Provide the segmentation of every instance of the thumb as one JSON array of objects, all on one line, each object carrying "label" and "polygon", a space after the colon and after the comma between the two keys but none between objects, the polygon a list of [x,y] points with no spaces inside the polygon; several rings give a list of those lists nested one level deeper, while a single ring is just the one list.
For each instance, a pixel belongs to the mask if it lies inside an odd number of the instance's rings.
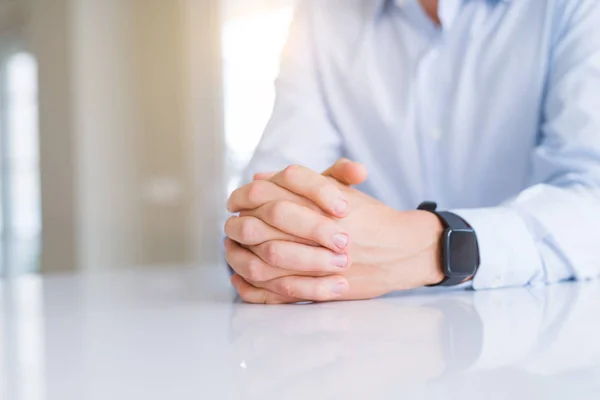
[{"label": "thumb", "polygon": [[368,173],[366,168],[363,164],[343,158],[339,160],[331,167],[323,173],[324,176],[331,177],[346,185],[357,185],[363,183],[367,178]]}]

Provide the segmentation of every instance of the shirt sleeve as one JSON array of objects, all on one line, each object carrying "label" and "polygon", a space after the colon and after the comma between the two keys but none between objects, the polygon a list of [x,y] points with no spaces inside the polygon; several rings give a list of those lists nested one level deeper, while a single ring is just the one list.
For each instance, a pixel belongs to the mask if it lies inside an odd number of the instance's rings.
[{"label": "shirt sleeve", "polygon": [[563,14],[564,23],[559,27],[553,51],[545,101],[543,108],[540,141],[532,155],[534,182],[541,182],[522,192],[515,198],[495,208],[453,211],[470,223],[477,233],[480,247],[481,266],[473,281],[474,289],[553,283],[571,279],[591,279],[600,275],[600,2],[594,0],[566,1],[568,7]]},{"label": "shirt sleeve", "polygon": [[298,4],[282,57],[280,73],[276,82],[276,99],[273,113],[254,155],[242,178],[242,183],[249,182],[256,172],[273,172],[278,171],[292,164],[300,164],[318,171],[325,170],[341,156],[341,139],[330,117],[319,74],[319,56],[317,50],[319,33],[313,17],[317,7],[313,1],[305,1]]}]

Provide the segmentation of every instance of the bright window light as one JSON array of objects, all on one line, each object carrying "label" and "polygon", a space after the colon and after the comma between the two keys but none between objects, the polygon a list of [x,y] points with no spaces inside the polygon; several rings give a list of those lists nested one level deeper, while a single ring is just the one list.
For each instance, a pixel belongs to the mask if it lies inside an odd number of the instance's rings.
[{"label": "bright window light", "polygon": [[247,164],[258,143],[272,111],[275,96],[273,84],[278,74],[281,55],[293,13],[293,6],[286,6],[275,10],[261,11],[225,20],[223,31],[224,84],[225,106],[225,131],[228,154],[229,192],[233,191],[239,184],[240,173]]},{"label": "bright window light", "polygon": [[12,56],[8,61],[6,66],[7,102],[7,163],[9,183],[8,194],[10,218],[10,231],[15,237],[27,239],[33,238],[40,234],[41,226],[41,212],[39,174],[38,135],[38,114],[37,65],[34,57],[25,53],[20,53]]}]

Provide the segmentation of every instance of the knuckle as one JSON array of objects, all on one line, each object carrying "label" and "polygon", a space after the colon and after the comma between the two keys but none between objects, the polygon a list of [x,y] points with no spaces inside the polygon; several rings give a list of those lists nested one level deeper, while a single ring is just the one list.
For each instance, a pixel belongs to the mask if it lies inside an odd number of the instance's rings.
[{"label": "knuckle", "polygon": [[282,201],[277,202],[273,202],[268,212],[268,216],[271,222],[276,226],[281,226],[285,222],[286,218],[287,211],[289,208],[289,203]]},{"label": "knuckle", "polygon": [[263,198],[264,188],[264,182],[262,181],[255,181],[251,183],[250,182],[248,189],[248,199],[252,204],[256,204],[260,203],[262,198]]},{"label": "knuckle", "polygon": [[265,245],[264,249],[265,253],[265,261],[269,264],[273,266],[279,266],[281,261],[281,254],[279,246],[275,242],[270,242]]},{"label": "knuckle", "polygon": [[301,167],[298,165],[290,165],[283,170],[282,174],[282,178],[287,181],[293,181],[298,178],[297,177]]},{"label": "knuckle", "polygon": [[262,264],[258,260],[253,258],[249,261],[247,265],[246,278],[252,281],[257,282],[264,282],[264,269]]}]

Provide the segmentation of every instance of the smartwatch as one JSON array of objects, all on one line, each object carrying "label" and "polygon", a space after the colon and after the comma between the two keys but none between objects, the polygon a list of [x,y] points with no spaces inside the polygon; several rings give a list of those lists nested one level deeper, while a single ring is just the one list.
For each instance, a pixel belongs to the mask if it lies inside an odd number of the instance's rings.
[{"label": "smartwatch", "polygon": [[418,210],[428,211],[436,215],[440,220],[444,227],[441,239],[441,258],[442,269],[445,277],[440,283],[431,286],[452,286],[457,285],[473,277],[477,271],[480,263],[479,258],[479,251],[476,233],[473,228],[457,215],[450,212],[436,212],[437,204],[433,202],[423,202],[418,208]]}]

